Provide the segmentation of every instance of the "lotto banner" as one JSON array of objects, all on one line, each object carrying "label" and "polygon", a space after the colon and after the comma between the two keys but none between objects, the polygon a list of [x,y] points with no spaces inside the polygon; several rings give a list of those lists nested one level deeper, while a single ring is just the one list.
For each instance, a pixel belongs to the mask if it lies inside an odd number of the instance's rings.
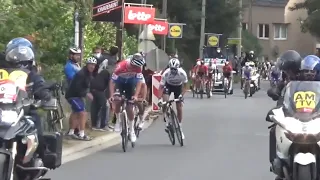
[{"label": "lotto banner", "polygon": [[168,23],[167,21],[155,20],[153,24],[149,24],[148,27],[152,30],[153,34],[162,35],[167,35],[168,33]]},{"label": "lotto banner", "polygon": [[124,23],[129,24],[152,24],[154,23],[155,13],[155,8],[146,7],[130,6],[126,6],[124,9]]}]

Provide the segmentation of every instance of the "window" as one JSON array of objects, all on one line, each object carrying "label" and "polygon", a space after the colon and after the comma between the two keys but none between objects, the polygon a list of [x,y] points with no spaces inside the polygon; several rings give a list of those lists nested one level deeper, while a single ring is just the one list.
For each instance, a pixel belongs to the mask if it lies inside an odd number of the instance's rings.
[{"label": "window", "polygon": [[242,30],[248,30],[248,24],[246,23],[242,23]]},{"label": "window", "polygon": [[259,24],[258,27],[257,32],[258,38],[263,39],[268,39],[269,37],[269,25],[267,24]]},{"label": "window", "polygon": [[287,38],[287,25],[285,24],[274,24],[274,39],[277,40],[286,40]]}]

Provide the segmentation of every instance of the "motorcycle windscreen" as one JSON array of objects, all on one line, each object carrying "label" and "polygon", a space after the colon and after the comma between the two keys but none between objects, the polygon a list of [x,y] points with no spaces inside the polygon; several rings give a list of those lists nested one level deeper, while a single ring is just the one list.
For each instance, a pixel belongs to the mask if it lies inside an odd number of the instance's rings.
[{"label": "motorcycle windscreen", "polygon": [[300,121],[307,122],[320,115],[319,111],[320,107],[320,82],[314,81],[292,81],[287,84],[285,91],[284,98],[284,108],[286,112],[287,115],[294,117],[300,120]]}]

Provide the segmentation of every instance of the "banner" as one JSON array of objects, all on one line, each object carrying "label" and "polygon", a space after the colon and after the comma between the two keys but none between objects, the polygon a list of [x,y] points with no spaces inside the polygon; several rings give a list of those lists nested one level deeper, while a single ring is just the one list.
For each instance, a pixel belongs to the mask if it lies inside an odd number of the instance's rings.
[{"label": "banner", "polygon": [[152,24],[154,23],[155,13],[155,8],[146,7],[130,6],[126,6],[124,9],[124,23],[129,24]]},{"label": "banner", "polygon": [[218,34],[208,34],[207,37],[207,47],[219,47],[219,41],[220,35]]},{"label": "banner", "polygon": [[166,21],[155,20],[153,24],[149,24],[148,27],[149,28],[152,30],[153,34],[162,35],[167,35],[168,33],[168,22]]},{"label": "banner", "polygon": [[92,20],[94,21],[111,22],[121,22],[122,20],[122,8],[123,0],[94,0],[93,5],[93,16]]},{"label": "banner", "polygon": [[183,24],[177,23],[169,23],[169,27],[168,38],[182,38],[183,36]]}]

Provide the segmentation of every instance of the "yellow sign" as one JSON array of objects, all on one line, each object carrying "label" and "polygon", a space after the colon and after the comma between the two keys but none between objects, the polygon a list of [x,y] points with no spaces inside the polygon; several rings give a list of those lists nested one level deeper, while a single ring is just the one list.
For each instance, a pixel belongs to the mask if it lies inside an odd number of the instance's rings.
[{"label": "yellow sign", "polygon": [[212,35],[213,36],[209,36],[208,40],[208,44],[211,46],[216,47],[214,46],[218,46],[219,42],[219,37]]},{"label": "yellow sign", "polygon": [[181,26],[175,25],[174,25],[170,27],[169,33],[170,37],[177,38],[177,37],[181,37],[182,35],[182,30]]},{"label": "yellow sign", "polygon": [[228,45],[235,45],[240,44],[240,40],[238,39],[232,38],[228,38]]},{"label": "yellow sign", "polygon": [[6,70],[4,69],[0,69],[0,80],[10,80],[14,82],[15,82],[16,86],[18,86],[20,88],[25,88],[28,75],[27,73],[21,70],[15,70],[10,73]]},{"label": "yellow sign", "polygon": [[304,108],[309,109],[315,109],[316,105],[316,95],[315,93],[311,91],[307,91],[303,92],[304,91],[299,91],[294,94],[294,100],[296,108],[296,109],[300,109]]}]

